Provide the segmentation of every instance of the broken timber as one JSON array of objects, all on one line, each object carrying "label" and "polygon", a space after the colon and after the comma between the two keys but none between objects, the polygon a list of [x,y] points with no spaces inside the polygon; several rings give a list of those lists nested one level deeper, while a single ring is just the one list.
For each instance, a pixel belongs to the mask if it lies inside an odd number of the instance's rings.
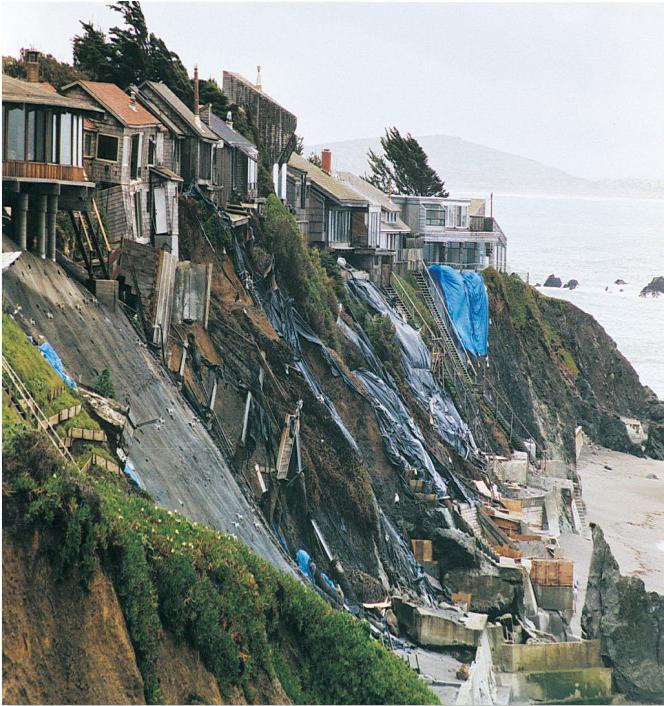
[{"label": "broken timber", "polygon": [[300,453],[299,442],[300,420],[300,413],[303,401],[299,401],[294,415],[286,414],[285,423],[282,433],[277,458],[277,480],[284,480],[287,478],[293,451],[294,449],[297,455],[298,471],[300,471]]}]

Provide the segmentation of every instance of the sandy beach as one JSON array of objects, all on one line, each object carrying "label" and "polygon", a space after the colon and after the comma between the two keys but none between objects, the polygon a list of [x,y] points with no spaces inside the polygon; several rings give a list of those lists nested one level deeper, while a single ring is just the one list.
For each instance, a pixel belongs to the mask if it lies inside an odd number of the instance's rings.
[{"label": "sandy beach", "polygon": [[[589,521],[600,525],[623,574],[641,577],[647,590],[664,594],[664,461],[639,458],[588,444],[582,454],[578,467]],[[591,540],[575,535],[564,535],[559,538],[565,555],[575,561],[575,575],[580,587],[573,629],[577,632],[583,605],[592,545]]]}]

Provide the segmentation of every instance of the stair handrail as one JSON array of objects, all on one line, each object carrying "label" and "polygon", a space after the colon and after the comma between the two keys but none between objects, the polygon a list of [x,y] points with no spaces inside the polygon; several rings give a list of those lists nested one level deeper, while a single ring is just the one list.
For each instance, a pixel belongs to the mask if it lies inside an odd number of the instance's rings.
[{"label": "stair handrail", "polygon": [[404,298],[410,313],[421,322],[421,324],[432,341],[438,338],[433,332],[431,328],[419,310],[404,286],[399,276],[392,272],[392,283],[397,285],[398,296]]},{"label": "stair handrail", "polygon": [[441,340],[440,336],[436,336],[418,309],[397,275],[392,273],[392,282],[397,285],[395,289],[397,296],[406,298],[403,302],[407,308],[412,308],[416,316],[422,323],[423,327],[429,336],[433,354],[435,345],[439,344],[442,354],[441,364],[445,375],[456,389],[458,405],[464,407],[464,416],[473,433],[476,443],[481,442],[489,451],[490,445],[483,424],[478,425],[477,421],[480,417],[480,412],[475,399],[473,391],[459,373],[449,352],[444,344],[440,345]]},{"label": "stair handrail", "polygon": [[36,420],[38,428],[42,429],[51,443],[66,462],[71,463],[80,471],[80,468],[72,455],[66,447],[62,447],[60,443],[60,438],[55,430],[19,376],[3,354],[2,359],[3,370],[7,373],[10,381],[20,395],[27,403],[28,408],[33,418]]},{"label": "stair handrail", "polygon": [[424,274],[427,286],[437,311],[441,318],[463,362],[475,374],[475,369],[471,359],[467,351],[462,342],[457,329],[449,313],[443,296],[430,273],[426,264],[423,260],[419,262],[420,271]]}]

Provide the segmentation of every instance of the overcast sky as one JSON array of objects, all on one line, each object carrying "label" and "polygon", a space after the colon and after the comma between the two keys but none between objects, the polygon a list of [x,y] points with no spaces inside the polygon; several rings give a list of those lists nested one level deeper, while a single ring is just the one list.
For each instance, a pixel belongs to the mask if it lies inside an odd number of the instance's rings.
[{"label": "overcast sky", "polygon": [[[262,64],[263,89],[298,116],[298,131],[309,144],[372,136],[393,124],[416,135],[449,134],[542,161],[578,176],[664,178],[664,4],[433,4],[213,3],[143,2],[149,29],[163,38],[191,72],[198,62],[202,77],[215,76],[220,82],[222,69],[236,70],[254,80],[257,64]],[[79,31],[78,19],[90,19],[105,30],[119,18],[102,3],[2,3],[3,54],[17,54],[20,47],[29,45],[71,61],[71,38]]]}]

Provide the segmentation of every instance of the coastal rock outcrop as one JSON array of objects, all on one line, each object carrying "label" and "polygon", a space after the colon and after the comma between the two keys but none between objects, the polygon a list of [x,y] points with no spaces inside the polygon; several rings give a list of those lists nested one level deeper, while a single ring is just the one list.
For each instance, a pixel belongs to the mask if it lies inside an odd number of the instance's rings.
[{"label": "coastal rock outcrop", "polygon": [[557,278],[554,274],[550,274],[545,281],[543,287],[553,287],[558,288],[562,287],[562,281],[558,276]]},{"label": "coastal rock outcrop", "polygon": [[571,290],[576,289],[579,285],[579,284],[578,280],[574,279],[570,279],[563,287]]},{"label": "coastal rock outcrop", "polygon": [[641,578],[623,576],[600,527],[592,524],[593,551],[582,618],[582,631],[587,639],[600,639],[602,656],[613,669],[616,688],[630,699],[640,703],[664,703],[664,597],[654,592],[647,592]]},{"label": "coastal rock outcrop", "polygon": [[[631,441],[622,417],[638,419],[657,436],[657,425],[651,423],[650,405],[657,402],[653,392],[641,384],[636,372],[595,318],[566,301],[545,296],[516,277],[485,270],[483,274],[489,293],[491,323],[489,338],[491,363],[486,372],[490,380],[509,401],[517,414],[539,443],[545,444],[552,456],[575,464],[575,448],[572,430],[580,424],[591,440],[611,449],[641,455],[643,450]],[[646,453],[653,456],[658,443],[654,437],[653,445],[646,447]]]},{"label": "coastal rock outcrop", "polygon": [[642,297],[650,296],[654,297],[658,297],[664,294],[664,276],[657,276],[652,279],[652,281],[641,290],[640,295]]}]

